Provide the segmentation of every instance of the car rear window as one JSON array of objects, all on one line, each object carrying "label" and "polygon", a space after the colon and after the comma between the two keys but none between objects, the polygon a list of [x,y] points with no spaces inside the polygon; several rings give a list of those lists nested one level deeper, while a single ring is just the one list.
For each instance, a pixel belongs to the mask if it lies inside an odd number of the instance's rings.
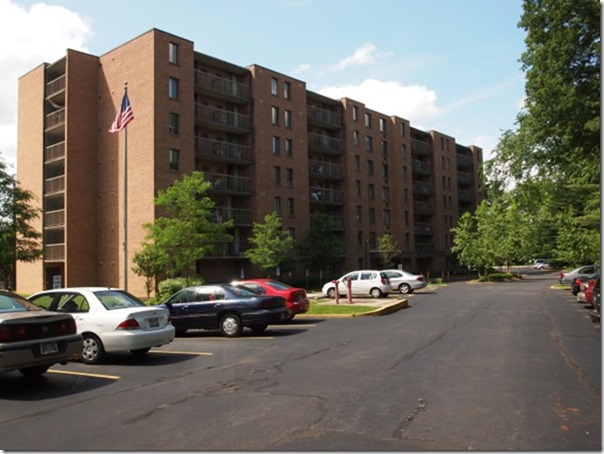
[{"label": "car rear window", "polygon": [[18,295],[9,295],[0,293],[0,313],[11,312],[39,311],[45,310],[26,300]]},{"label": "car rear window", "polygon": [[291,286],[281,282],[277,281],[267,281],[266,284],[271,287],[278,290],[286,290],[292,288]]},{"label": "car rear window", "polygon": [[101,291],[96,291],[95,294],[105,308],[109,310],[133,307],[138,307],[145,306],[144,303],[132,295],[124,291],[106,290]]}]

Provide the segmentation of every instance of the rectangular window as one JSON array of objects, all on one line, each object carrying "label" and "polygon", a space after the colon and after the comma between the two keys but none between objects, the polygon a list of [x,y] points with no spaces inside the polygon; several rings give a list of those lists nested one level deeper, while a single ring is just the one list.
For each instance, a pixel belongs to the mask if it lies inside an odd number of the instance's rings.
[{"label": "rectangular window", "polygon": [[356,205],[356,220],[357,222],[361,222],[362,220],[362,206],[358,205]]},{"label": "rectangular window", "polygon": [[371,160],[367,160],[367,174],[370,176],[372,176],[374,173],[373,161]]},{"label": "rectangular window", "polygon": [[380,118],[379,121],[379,128],[380,132],[386,133],[386,120],[382,118]]},{"label": "rectangular window", "polygon": [[380,143],[380,150],[384,156],[385,157],[387,157],[388,149],[388,145],[387,141],[383,140],[381,140]]},{"label": "rectangular window", "polygon": [[406,124],[402,123],[400,125],[400,133],[401,137],[405,137],[405,125]]},{"label": "rectangular window", "polygon": [[170,149],[169,152],[169,169],[171,170],[178,171],[179,169],[179,160],[180,150],[174,149]]},{"label": "rectangular window", "polygon": [[365,150],[370,153],[372,153],[372,138],[370,137],[366,137],[365,140]]},{"label": "rectangular window", "polygon": [[360,171],[360,156],[356,155],[354,157],[354,170],[356,171]]},{"label": "rectangular window", "polygon": [[284,115],[284,124],[287,129],[291,129],[292,127],[292,118],[291,111],[287,110],[285,110]]},{"label": "rectangular window", "polygon": [[275,107],[272,107],[271,116],[272,124],[274,125],[278,125],[279,123],[279,108]]},{"label": "rectangular window", "polygon": [[360,145],[359,144],[359,132],[355,130],[353,130],[353,144],[356,146]]},{"label": "rectangular window", "polygon": [[364,115],[365,121],[365,127],[367,128],[371,128],[371,115],[369,113],[365,113],[365,117]]},{"label": "rectangular window", "polygon": [[271,77],[271,94],[275,96],[279,95],[278,94],[278,79],[273,77],[272,79]]},{"label": "rectangular window", "polygon": [[383,178],[386,179],[389,177],[389,168],[388,164],[384,163],[382,163],[381,168],[381,173]]},{"label": "rectangular window", "polygon": [[390,214],[390,210],[384,210],[383,215],[383,224],[389,226],[391,223]]},{"label": "rectangular window", "polygon": [[353,106],[352,109],[352,117],[354,121],[357,121],[358,119],[358,108],[357,106]]},{"label": "rectangular window", "polygon": [[281,197],[277,196],[274,199],[274,211],[279,215],[281,215]]},{"label": "rectangular window", "polygon": [[292,198],[287,198],[287,212],[288,216],[293,217],[294,215],[294,199]]},{"label": "rectangular window", "polygon": [[383,197],[382,196],[383,201],[388,202],[390,198],[389,187],[384,186],[382,191]]},{"label": "rectangular window", "polygon": [[171,112],[169,114],[169,133],[174,135],[178,135],[179,131],[179,114]]},{"label": "rectangular window", "polygon": [[286,183],[288,187],[293,187],[294,183],[294,174],[293,169],[289,168],[287,168],[286,171]]},{"label": "rectangular window", "polygon": [[368,183],[368,199],[370,200],[374,200],[375,196],[375,192],[374,185],[370,183],[369,185]]},{"label": "rectangular window", "polygon": [[272,154],[274,155],[278,155],[280,152],[280,138],[277,136],[273,136],[272,139]]},{"label": "rectangular window", "polygon": [[279,166],[274,166],[273,170],[273,174],[274,184],[276,185],[280,185],[281,183],[281,175],[280,170],[281,170]]},{"label": "rectangular window", "polygon": [[360,180],[355,180],[355,182],[354,191],[355,195],[360,196],[361,194],[361,184]]},{"label": "rectangular window", "polygon": [[286,139],[285,142],[285,148],[286,156],[288,157],[292,157],[293,153],[293,144],[292,139]]},{"label": "rectangular window", "polygon": [[175,43],[171,42],[169,44],[169,63],[176,64],[180,63],[179,62],[179,45]]},{"label": "rectangular window", "polygon": [[288,82],[284,82],[283,88],[283,92],[284,98],[289,100],[291,96],[291,84]]},{"label": "rectangular window", "polygon": [[295,229],[294,227],[290,227],[289,229],[288,227],[288,231],[290,235],[294,240],[295,238]]},{"label": "rectangular window", "polygon": [[169,80],[169,98],[172,99],[179,99],[179,80],[175,78],[170,77]]},{"label": "rectangular window", "polygon": [[372,207],[370,207],[368,211],[369,219],[369,223],[373,225],[374,223],[375,225],[375,209]]}]

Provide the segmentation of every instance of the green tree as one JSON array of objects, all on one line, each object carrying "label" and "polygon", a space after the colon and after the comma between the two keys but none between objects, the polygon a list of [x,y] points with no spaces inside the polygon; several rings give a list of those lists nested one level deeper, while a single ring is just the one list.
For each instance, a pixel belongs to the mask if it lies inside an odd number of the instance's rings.
[{"label": "green tree", "polygon": [[218,243],[232,240],[232,236],[227,231],[232,225],[232,221],[217,223],[214,219],[214,203],[206,194],[212,184],[205,180],[202,172],[196,171],[176,182],[167,190],[159,192],[155,200],[155,204],[163,209],[166,215],[157,218],[154,223],[149,223],[144,225],[148,232],[145,242],[153,244],[162,254],[153,254],[161,262],[157,265],[162,265],[165,258],[169,260],[167,267],[171,278],[183,274],[188,278],[192,264],[197,260],[216,250]]},{"label": "green tree", "polygon": [[294,249],[294,240],[289,232],[283,230],[281,218],[276,212],[271,212],[265,216],[264,223],[254,223],[253,230],[253,235],[249,238],[249,242],[255,246],[245,251],[245,255],[253,263],[268,272],[277,269],[287,261],[291,253]]},{"label": "green tree", "polygon": [[312,213],[310,219],[309,229],[305,233],[304,237],[298,245],[298,251],[301,259],[309,269],[320,271],[327,269],[339,262],[344,252],[344,248],[343,244],[334,233],[335,225],[333,218],[327,214],[321,213]]},{"label": "green tree", "polygon": [[393,265],[393,258],[401,252],[398,247],[398,243],[391,234],[387,233],[379,236],[378,239],[378,251],[383,264],[383,268],[391,268]]},{"label": "green tree", "polygon": [[13,175],[9,173],[5,162],[0,158],[0,280],[7,289],[15,289],[15,267],[17,261],[32,262],[43,257],[42,234],[32,227],[31,223],[40,217],[40,211],[31,205],[35,198],[32,192],[22,189]]},{"label": "green tree", "polygon": [[156,296],[159,294],[158,281],[158,276],[165,273],[168,269],[169,263],[169,259],[165,252],[156,247],[154,243],[144,243],[141,250],[137,251],[132,258],[133,264],[132,269],[135,274],[145,277],[145,286],[148,299],[153,289]]}]

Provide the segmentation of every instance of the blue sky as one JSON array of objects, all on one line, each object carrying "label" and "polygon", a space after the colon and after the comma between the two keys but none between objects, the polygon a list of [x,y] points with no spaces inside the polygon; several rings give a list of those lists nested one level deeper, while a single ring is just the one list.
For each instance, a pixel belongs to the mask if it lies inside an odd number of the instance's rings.
[{"label": "blue sky", "polygon": [[43,62],[52,62],[62,57],[68,48],[101,55],[152,28],[157,28],[193,41],[196,50],[241,66],[258,64],[306,82],[308,89],[336,99],[345,96],[365,103],[369,108],[408,119],[413,126],[425,130],[436,130],[452,136],[461,144],[482,146],[487,160],[504,130],[512,129],[524,98],[524,77],[519,60],[524,48],[525,32],[517,27],[522,11],[522,0],[246,0],[214,1],[196,0],[48,0],[44,3],[28,0],[0,0],[0,38],[4,44],[0,51],[0,153],[8,163],[16,163],[17,82],[19,77]]}]

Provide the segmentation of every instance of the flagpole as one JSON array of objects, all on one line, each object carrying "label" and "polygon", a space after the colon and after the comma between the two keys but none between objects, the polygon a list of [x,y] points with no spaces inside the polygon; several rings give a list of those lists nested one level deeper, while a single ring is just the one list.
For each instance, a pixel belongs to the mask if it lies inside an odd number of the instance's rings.
[{"label": "flagpole", "polygon": [[[128,136],[127,124],[124,129],[124,143],[123,166],[123,271],[124,275],[123,280],[123,286],[124,290],[128,291],[128,253],[127,255],[128,222],[127,218],[128,214],[128,179],[127,164],[128,160],[127,156]],[[124,83],[124,93],[127,94],[127,80]]]}]

